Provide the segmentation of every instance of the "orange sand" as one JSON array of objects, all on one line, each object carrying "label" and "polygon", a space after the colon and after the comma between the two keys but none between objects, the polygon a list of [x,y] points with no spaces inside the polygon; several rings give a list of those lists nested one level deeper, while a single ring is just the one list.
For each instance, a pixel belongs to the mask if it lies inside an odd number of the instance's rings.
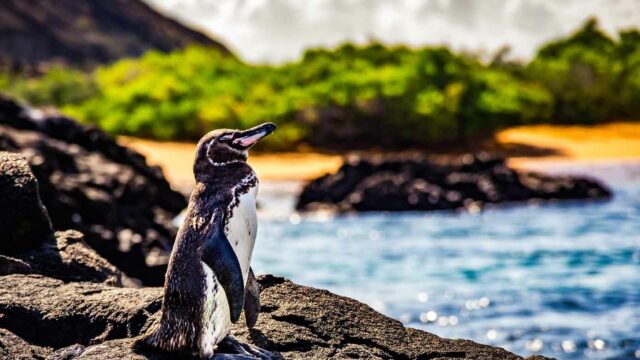
[{"label": "orange sand", "polygon": [[547,125],[527,126],[512,128],[499,132],[496,137],[497,141],[502,144],[519,144],[548,149],[555,154],[542,157],[514,157],[509,160],[510,165],[522,168],[538,167],[551,164],[573,162],[581,162],[585,163],[635,161],[640,160],[640,123],[620,122],[593,126],[553,126]]},{"label": "orange sand", "polygon": [[[500,144],[517,144],[547,149],[554,154],[541,157],[525,156],[510,158],[510,165],[521,168],[538,168],[542,166],[559,163],[580,161],[585,162],[640,160],[640,123],[628,123],[621,122],[594,126],[553,126],[547,125],[527,126],[512,128],[499,132],[495,137]],[[248,160],[262,180],[307,180],[337,170],[342,163],[341,156],[309,152],[293,153],[252,154]],[[134,148],[146,156],[150,164],[160,165],[171,183],[177,186],[187,186],[193,183],[192,167],[195,143],[159,142],[125,137],[121,137],[119,141]]]}]

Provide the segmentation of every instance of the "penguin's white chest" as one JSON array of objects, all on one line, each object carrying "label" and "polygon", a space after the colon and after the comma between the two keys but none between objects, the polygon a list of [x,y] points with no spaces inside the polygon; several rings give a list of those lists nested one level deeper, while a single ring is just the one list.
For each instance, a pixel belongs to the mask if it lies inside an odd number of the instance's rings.
[{"label": "penguin's white chest", "polygon": [[235,252],[241,267],[243,276],[243,280],[246,285],[253,250],[255,242],[257,227],[256,200],[258,189],[258,184],[245,193],[238,196],[236,206],[232,207],[229,219],[225,230],[225,234]]},{"label": "penguin's white chest", "polygon": [[206,286],[205,291],[205,301],[203,311],[201,344],[200,345],[200,357],[208,359],[213,355],[215,345],[228,335],[231,327],[230,310],[225,291],[212,269],[205,263],[201,261],[201,265],[205,275]]}]

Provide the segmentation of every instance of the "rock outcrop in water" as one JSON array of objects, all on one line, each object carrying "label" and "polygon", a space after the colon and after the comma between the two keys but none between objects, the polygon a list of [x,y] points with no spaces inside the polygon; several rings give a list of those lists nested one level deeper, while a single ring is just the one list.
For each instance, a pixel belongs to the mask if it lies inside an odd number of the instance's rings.
[{"label": "rock outcrop in water", "polygon": [[[53,228],[58,230],[75,229],[83,233],[87,243],[101,255],[129,275],[148,285],[162,285],[169,253],[177,230],[171,220],[188,204],[182,194],[172,190],[159,168],[147,166],[143,156],[130,149],[117,144],[115,140],[98,129],[81,125],[71,119],[55,114],[48,114],[25,107],[10,99],[0,96],[0,150],[20,153],[26,158],[40,185],[40,196],[50,215]],[[28,242],[30,238],[25,236],[22,242]]]},{"label": "rock outcrop in water", "polygon": [[594,180],[569,176],[550,176],[539,173],[516,171],[506,166],[504,159],[492,157],[483,153],[474,155],[468,154],[453,160],[444,161],[424,156],[415,156],[363,159],[358,157],[350,159],[336,173],[323,176],[308,183],[299,196],[296,209],[302,211],[310,211],[323,209],[341,212],[364,211],[419,211],[469,209],[473,211],[490,204],[527,201],[570,200],[608,198],[612,194],[606,187]]},{"label": "rock outcrop in water", "polygon": [[[0,359],[176,359],[175,355],[148,350],[136,350],[133,345],[136,338],[158,324],[162,300],[162,288],[120,288],[121,273],[82,242],[82,234],[75,231],[57,232],[54,237],[46,228],[38,238],[35,232],[26,233],[34,237],[27,248],[19,249],[12,245],[21,241],[20,236],[3,238],[6,246],[0,247]],[[449,340],[421,331],[403,327],[401,323],[380,314],[362,303],[324,291],[298,285],[284,279],[268,275],[260,277],[262,311],[255,329],[247,330],[242,319],[231,331],[240,340],[262,347],[285,359],[336,358],[369,359],[521,359],[502,349],[463,340]],[[37,197],[37,183],[27,170],[27,162],[16,156],[0,152],[0,159],[5,159],[21,171],[0,173],[0,194],[19,193],[26,206],[37,210],[32,213],[7,219],[0,223],[0,233],[4,233],[19,223],[28,228],[35,228],[49,222],[46,211]],[[25,184],[25,178],[30,184],[24,192],[19,184]]]}]

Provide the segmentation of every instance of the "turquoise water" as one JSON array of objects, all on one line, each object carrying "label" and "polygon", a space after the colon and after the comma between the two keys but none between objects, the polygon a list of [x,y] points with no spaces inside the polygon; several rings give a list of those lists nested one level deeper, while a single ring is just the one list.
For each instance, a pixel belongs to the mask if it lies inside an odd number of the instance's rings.
[{"label": "turquoise water", "polygon": [[336,217],[321,214],[304,218],[292,213],[293,195],[299,185],[291,183],[263,184],[261,191],[261,211],[258,238],[252,264],[257,273],[271,273],[287,277],[298,283],[322,288],[357,299],[411,327],[423,329],[444,337],[473,339],[478,342],[500,346],[521,355],[540,354],[566,359],[611,359],[640,358],[640,164],[621,166],[554,169],[558,172],[587,172],[606,181],[614,189],[615,198],[608,202],[572,203],[539,205],[533,204],[486,210],[478,214],[433,213],[393,214],[374,214]]}]

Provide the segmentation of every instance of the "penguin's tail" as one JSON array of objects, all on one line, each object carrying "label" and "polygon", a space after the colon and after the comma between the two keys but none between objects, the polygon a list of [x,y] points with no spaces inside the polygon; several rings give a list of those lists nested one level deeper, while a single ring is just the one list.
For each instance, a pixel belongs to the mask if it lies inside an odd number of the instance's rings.
[{"label": "penguin's tail", "polygon": [[136,352],[141,352],[158,351],[184,355],[198,354],[197,344],[191,340],[195,338],[179,331],[170,331],[171,329],[167,326],[161,324],[135,340],[133,347]]},{"label": "penguin's tail", "polygon": [[135,350],[163,349],[159,340],[160,337],[158,333],[160,330],[160,325],[158,327],[151,331],[141,336],[136,339],[133,346]]},{"label": "penguin's tail", "polygon": [[177,342],[178,339],[174,338],[173,339],[169,336],[163,336],[168,335],[162,325],[158,325],[157,327],[153,328],[145,334],[134,341],[134,349],[138,350],[150,350],[152,349],[173,352],[183,350],[184,345]]}]

